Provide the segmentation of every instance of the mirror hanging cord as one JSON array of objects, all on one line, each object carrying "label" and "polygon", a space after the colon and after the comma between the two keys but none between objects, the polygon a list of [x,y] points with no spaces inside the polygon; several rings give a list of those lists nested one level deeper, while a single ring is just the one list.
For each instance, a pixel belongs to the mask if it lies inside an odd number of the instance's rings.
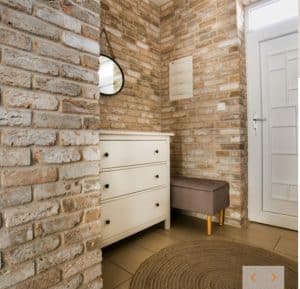
[{"label": "mirror hanging cord", "polygon": [[104,33],[104,35],[106,39],[107,45],[108,43],[108,48],[109,48],[112,59],[115,59],[115,55],[114,55],[112,47],[110,42],[109,39],[107,32],[105,28],[104,27],[101,31],[100,36],[100,40],[102,36]]}]

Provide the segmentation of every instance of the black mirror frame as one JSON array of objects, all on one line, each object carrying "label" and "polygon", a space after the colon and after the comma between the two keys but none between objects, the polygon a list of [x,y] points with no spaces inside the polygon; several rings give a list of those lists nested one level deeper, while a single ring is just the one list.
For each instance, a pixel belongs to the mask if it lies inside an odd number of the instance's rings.
[{"label": "black mirror frame", "polygon": [[[116,92],[112,94],[110,94],[102,93],[100,89],[100,95],[107,96],[112,96],[116,95],[122,91],[125,85],[125,76],[123,70],[118,62],[113,58],[105,54],[100,54],[100,57],[103,56],[110,59],[111,60],[117,65],[120,70],[122,78],[122,84],[119,90]],[[101,79],[99,79],[99,85],[100,87],[100,83]],[[101,78],[101,76],[98,77]],[[101,62],[100,65],[101,67]]]}]

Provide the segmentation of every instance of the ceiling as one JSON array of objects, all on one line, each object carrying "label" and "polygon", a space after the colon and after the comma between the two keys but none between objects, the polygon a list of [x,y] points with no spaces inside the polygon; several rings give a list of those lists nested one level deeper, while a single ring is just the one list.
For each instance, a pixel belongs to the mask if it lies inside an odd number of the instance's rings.
[{"label": "ceiling", "polygon": [[159,6],[160,6],[170,1],[171,0],[150,0],[150,1]]}]

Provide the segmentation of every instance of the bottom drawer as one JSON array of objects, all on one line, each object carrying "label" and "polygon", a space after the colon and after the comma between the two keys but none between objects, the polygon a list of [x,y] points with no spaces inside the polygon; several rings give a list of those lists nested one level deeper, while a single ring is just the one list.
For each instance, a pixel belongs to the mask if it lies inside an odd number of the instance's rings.
[{"label": "bottom drawer", "polygon": [[161,217],[168,217],[170,205],[169,202],[169,191],[167,187],[158,189],[146,191],[115,200],[102,204],[103,240],[105,240],[122,234],[134,228]]}]

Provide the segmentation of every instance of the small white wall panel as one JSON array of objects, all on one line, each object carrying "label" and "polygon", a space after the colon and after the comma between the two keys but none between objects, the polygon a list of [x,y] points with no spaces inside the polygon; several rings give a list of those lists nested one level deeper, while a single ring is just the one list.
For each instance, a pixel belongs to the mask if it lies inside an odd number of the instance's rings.
[{"label": "small white wall panel", "polygon": [[171,101],[185,99],[193,97],[193,56],[189,56],[171,62],[169,65],[169,96]]}]

